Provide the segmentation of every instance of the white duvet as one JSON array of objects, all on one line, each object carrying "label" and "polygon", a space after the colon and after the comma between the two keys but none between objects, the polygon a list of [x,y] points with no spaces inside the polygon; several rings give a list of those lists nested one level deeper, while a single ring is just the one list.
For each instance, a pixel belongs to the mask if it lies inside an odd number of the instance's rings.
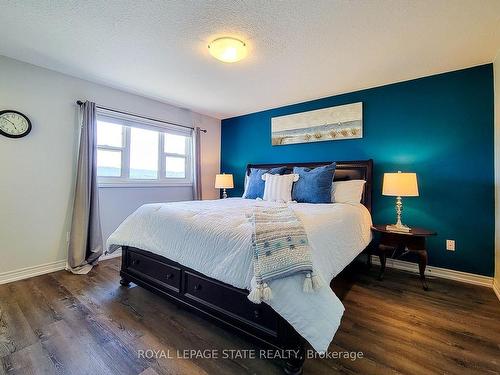
[{"label": "white duvet", "polygon": [[[107,246],[111,252],[123,245],[132,246],[161,255],[211,277],[239,288],[250,289],[253,276],[251,241],[252,228],[246,217],[246,213],[251,211],[253,206],[271,206],[277,203],[238,198],[230,198],[222,200],[198,201],[151,204],[143,205],[127,218],[108,239]],[[371,217],[367,209],[361,204],[354,205],[337,203],[326,204],[289,203],[291,207],[304,225],[312,251],[313,267],[329,282],[369,244],[371,238]],[[270,282],[274,297],[268,304],[282,316],[319,352],[326,351],[338,328],[344,311],[343,305],[330,288],[325,287],[314,293],[302,292],[303,276],[297,275]]]}]

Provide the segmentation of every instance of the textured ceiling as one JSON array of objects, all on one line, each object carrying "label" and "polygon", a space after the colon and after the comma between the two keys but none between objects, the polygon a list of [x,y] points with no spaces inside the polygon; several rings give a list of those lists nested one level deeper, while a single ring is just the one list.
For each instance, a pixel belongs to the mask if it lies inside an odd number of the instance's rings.
[{"label": "textured ceiling", "polygon": [[[223,118],[321,97],[491,62],[500,46],[500,0],[392,0],[352,1],[336,0],[268,1],[260,0],[238,1],[167,1],[123,0],[98,1],[0,0],[0,54],[75,76],[136,93],[217,117]],[[225,64],[211,58],[206,47],[209,41],[223,35],[235,36],[247,41],[250,57],[236,64]]]}]

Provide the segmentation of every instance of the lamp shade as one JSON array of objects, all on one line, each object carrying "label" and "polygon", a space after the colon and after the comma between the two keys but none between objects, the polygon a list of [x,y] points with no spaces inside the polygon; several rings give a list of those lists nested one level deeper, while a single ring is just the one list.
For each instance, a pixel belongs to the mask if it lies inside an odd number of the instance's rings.
[{"label": "lamp shade", "polygon": [[399,172],[397,173],[384,173],[383,183],[382,194],[388,196],[399,196],[404,197],[419,196],[418,186],[416,173],[405,173]]},{"label": "lamp shade", "polygon": [[215,188],[232,188],[234,187],[233,180],[233,175],[231,174],[218,174],[216,175],[215,184]]}]

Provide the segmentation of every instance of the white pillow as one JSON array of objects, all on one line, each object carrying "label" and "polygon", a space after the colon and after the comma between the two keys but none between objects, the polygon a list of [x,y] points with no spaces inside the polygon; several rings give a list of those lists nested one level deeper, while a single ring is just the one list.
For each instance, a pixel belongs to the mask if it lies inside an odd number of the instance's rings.
[{"label": "white pillow", "polygon": [[249,178],[246,172],[245,171],[244,187],[244,192],[242,196],[242,198],[245,198],[246,193],[248,185],[248,180]]},{"label": "white pillow", "polygon": [[333,182],[332,187],[332,202],[337,203],[345,203],[356,204],[361,202],[362,195],[364,190],[365,180],[349,180],[345,181],[341,181]]},{"label": "white pillow", "polygon": [[265,173],[262,178],[265,182],[265,187],[264,191],[263,200],[267,201],[282,202],[288,202],[292,200],[291,194],[292,190],[293,183],[299,179],[299,174],[272,175],[274,174]]}]

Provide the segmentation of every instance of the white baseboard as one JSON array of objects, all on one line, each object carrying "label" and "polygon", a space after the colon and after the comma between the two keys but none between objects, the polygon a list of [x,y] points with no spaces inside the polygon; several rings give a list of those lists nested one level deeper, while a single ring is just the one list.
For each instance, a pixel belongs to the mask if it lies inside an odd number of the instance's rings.
[{"label": "white baseboard", "polygon": [[53,262],[35,266],[23,268],[16,270],[0,273],[0,284],[4,284],[24,279],[65,269],[66,264],[66,260],[61,260]]},{"label": "white baseboard", "polygon": [[495,293],[499,300],[500,300],[500,282],[497,282],[497,280],[494,280],[493,283],[493,289]]},{"label": "white baseboard", "polygon": [[[476,285],[485,286],[492,288],[493,286],[493,278],[491,277],[458,271],[438,267],[432,266],[426,266],[426,276],[431,276],[443,278],[457,281]],[[388,258],[386,262],[386,267],[398,269],[415,273],[419,273],[418,264],[401,260]],[[379,257],[372,255],[372,263],[380,265]]]},{"label": "white baseboard", "polygon": [[[66,260],[62,260],[53,262],[40,265],[23,268],[16,270],[0,273],[0,285],[16,281],[33,277],[65,269],[66,265]],[[104,255],[100,257],[100,260],[104,260],[113,258],[121,256],[121,249],[111,254]]]}]

